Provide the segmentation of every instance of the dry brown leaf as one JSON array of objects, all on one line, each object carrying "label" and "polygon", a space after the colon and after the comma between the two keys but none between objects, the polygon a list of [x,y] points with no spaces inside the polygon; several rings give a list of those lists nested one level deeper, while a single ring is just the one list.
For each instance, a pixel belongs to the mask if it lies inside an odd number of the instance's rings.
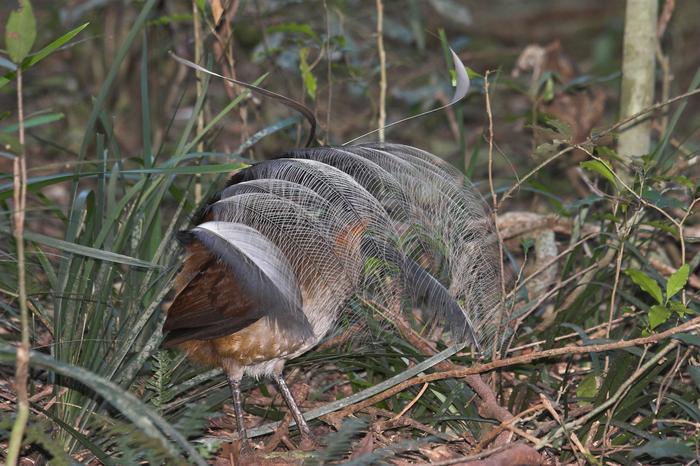
[{"label": "dry brown leaf", "polygon": [[374,443],[372,432],[369,432],[365,437],[358,442],[353,450],[350,460],[356,459],[361,457],[372,452],[373,451]]},{"label": "dry brown leaf", "polygon": [[218,25],[224,13],[224,9],[221,3],[221,0],[209,0],[209,3],[212,10],[212,13],[215,25]]}]

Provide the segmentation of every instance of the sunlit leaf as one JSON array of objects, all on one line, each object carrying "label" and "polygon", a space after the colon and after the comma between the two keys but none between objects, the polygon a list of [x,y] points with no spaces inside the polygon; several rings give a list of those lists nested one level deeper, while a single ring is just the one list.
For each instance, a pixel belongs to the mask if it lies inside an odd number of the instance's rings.
[{"label": "sunlit leaf", "polygon": [[694,312],[687,307],[680,301],[671,301],[667,304],[671,311],[672,311],[682,318],[686,315]]},{"label": "sunlit leaf", "polygon": [[667,301],[683,289],[687,282],[689,277],[689,273],[690,269],[688,263],[682,265],[679,269],[670,276],[667,282],[666,289],[666,297]]},{"label": "sunlit leaf", "polygon": [[646,274],[640,270],[633,269],[629,269],[624,272],[632,279],[632,281],[636,284],[643,290],[655,299],[659,304],[663,304],[663,299],[661,290],[657,282]]},{"label": "sunlit leaf", "polygon": [[307,48],[302,48],[299,52],[300,65],[299,66],[303,81],[308,94],[314,100],[316,96],[317,85],[317,81],[310,68],[307,60],[309,49]]},{"label": "sunlit leaf", "polygon": [[671,311],[663,306],[659,305],[655,305],[650,308],[648,315],[650,327],[652,330],[666,322],[671,315]]},{"label": "sunlit leaf", "polygon": [[551,77],[545,81],[545,85],[543,90],[542,93],[542,98],[544,102],[548,103],[552,101],[554,97],[554,81]]},{"label": "sunlit leaf", "polygon": [[579,404],[588,404],[597,394],[598,389],[597,382],[595,374],[590,374],[583,378],[579,384],[576,391],[577,398],[579,399]]},{"label": "sunlit leaf", "polygon": [[583,168],[597,173],[607,179],[614,187],[618,188],[618,183],[612,170],[611,166],[605,162],[597,160],[588,160],[580,163],[580,165]]}]

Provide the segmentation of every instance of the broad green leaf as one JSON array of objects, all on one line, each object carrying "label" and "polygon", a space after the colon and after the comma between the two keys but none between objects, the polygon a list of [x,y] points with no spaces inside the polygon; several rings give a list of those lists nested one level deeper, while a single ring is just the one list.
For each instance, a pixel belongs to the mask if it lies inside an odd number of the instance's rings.
[{"label": "broad green leaf", "polygon": [[652,204],[657,207],[663,209],[667,208],[671,208],[686,209],[687,207],[684,203],[677,199],[673,197],[663,195],[662,193],[654,189],[647,186],[643,189],[642,193],[642,197],[647,200]]},{"label": "broad green leaf", "polygon": [[[68,42],[80,32],[87,27],[90,23],[84,23],[55,40],[31,56],[23,60],[21,68],[24,70],[29,68],[45,58],[53,52]],[[11,71],[0,77],[0,88],[10,82],[16,75],[16,71]]]},{"label": "broad green leaf", "polygon": [[655,459],[672,458],[694,459],[695,456],[691,448],[686,445],[675,440],[667,439],[656,439],[649,442],[642,447],[632,450],[632,456],[635,457],[641,456],[645,454]]},{"label": "broad green leaf", "polygon": [[598,388],[595,374],[590,374],[583,378],[579,384],[576,391],[577,397],[579,400],[579,404],[590,404],[590,400],[592,400],[597,394]]},{"label": "broad green leaf", "polygon": [[682,333],[672,336],[676,339],[679,340],[688,345],[692,345],[700,348],[700,336],[688,333]]},{"label": "broad green leaf", "polygon": [[671,315],[671,311],[663,306],[659,305],[655,305],[650,308],[648,316],[650,328],[653,330],[660,325],[666,322]]},{"label": "broad green leaf", "polygon": [[632,281],[656,300],[659,305],[664,303],[661,290],[657,282],[640,270],[633,269],[629,269],[624,272],[632,279]]},{"label": "broad green leaf", "polygon": [[20,0],[20,8],[11,12],[6,25],[5,40],[7,50],[10,57],[16,64],[20,64],[30,52],[36,38],[36,22],[31,5],[29,0]]},{"label": "broad green leaf", "polygon": [[317,83],[316,79],[310,69],[307,59],[309,48],[302,48],[299,52],[300,65],[299,66],[303,81],[308,94],[313,100],[316,97]]},{"label": "broad green leaf", "polygon": [[694,312],[683,304],[682,302],[678,301],[670,301],[667,305],[671,311],[675,312],[678,316],[682,318],[689,314],[693,314]]},{"label": "broad green leaf", "polygon": [[597,160],[589,160],[580,163],[580,166],[585,169],[592,171],[594,171],[604,177],[616,188],[618,188],[618,183],[613,173],[611,166],[605,162]]},{"label": "broad green leaf", "polygon": [[666,287],[666,299],[667,301],[683,289],[687,282],[689,277],[689,273],[690,269],[688,263],[682,265],[679,269],[670,276],[667,282]]}]

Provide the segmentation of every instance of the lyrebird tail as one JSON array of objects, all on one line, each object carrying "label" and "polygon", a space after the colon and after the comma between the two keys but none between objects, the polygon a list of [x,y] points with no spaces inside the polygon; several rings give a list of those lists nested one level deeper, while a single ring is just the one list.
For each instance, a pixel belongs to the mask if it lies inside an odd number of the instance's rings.
[{"label": "lyrebird tail", "polygon": [[[499,277],[493,224],[482,199],[473,187],[455,168],[431,154],[411,147],[394,144],[367,144],[347,147],[326,147],[294,150],[280,158],[259,163],[235,174],[228,185],[207,208],[201,225],[193,231],[200,236],[214,225],[224,230],[230,225],[256,232],[269,247],[258,251],[257,261],[263,261],[266,254],[283,257],[300,295],[277,273],[279,283],[270,277],[268,286],[276,302],[301,303],[301,307],[318,341],[338,322],[356,319],[356,313],[348,311],[348,319],[339,319],[354,297],[390,312],[407,312],[415,308],[422,309],[423,324],[440,328],[457,340],[471,342],[477,349],[488,339],[499,308]],[[219,243],[202,237],[210,247]],[[246,286],[266,284],[260,279]]]}]

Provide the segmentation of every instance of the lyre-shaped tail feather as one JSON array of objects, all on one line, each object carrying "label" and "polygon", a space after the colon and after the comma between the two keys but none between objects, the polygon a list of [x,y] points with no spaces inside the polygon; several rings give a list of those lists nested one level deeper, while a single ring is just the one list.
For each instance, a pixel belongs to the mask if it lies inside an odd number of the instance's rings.
[{"label": "lyre-shaped tail feather", "polygon": [[451,333],[451,337],[458,341],[462,341],[466,338],[473,344],[476,351],[480,353],[481,349],[475,327],[469,316],[458,302],[438,280],[412,259],[406,256],[404,260],[404,267],[402,275],[405,288],[416,305],[424,305],[433,313],[430,317]]},{"label": "lyre-shaped tail feather", "polygon": [[[415,148],[396,144],[366,144],[339,148],[327,147],[291,151],[282,158],[259,163],[235,174],[229,184],[208,208],[207,220],[223,224],[241,224],[247,226],[275,247],[278,254],[285,258],[303,297],[303,312],[317,339],[326,334],[353,296],[394,313],[405,298],[425,311],[425,324],[438,326],[457,340],[469,340],[477,348],[483,346],[499,310],[497,261],[493,257],[494,241],[493,226],[481,197],[456,169],[433,155]],[[348,318],[340,321],[356,321],[356,314],[349,311]]]}]

